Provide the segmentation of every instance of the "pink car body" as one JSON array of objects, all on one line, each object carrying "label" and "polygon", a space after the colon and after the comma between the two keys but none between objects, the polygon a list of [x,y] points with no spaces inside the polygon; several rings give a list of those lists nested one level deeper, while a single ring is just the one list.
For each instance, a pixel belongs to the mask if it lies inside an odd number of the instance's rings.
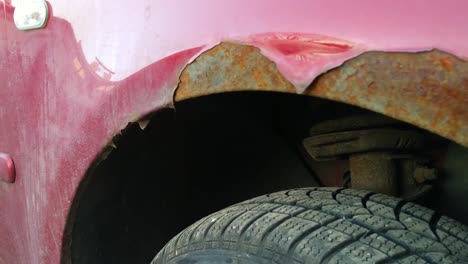
[{"label": "pink car body", "polygon": [[[196,1],[145,1],[96,1],[92,0],[48,1],[50,17],[45,28],[28,31],[18,31],[13,21],[14,8],[22,1],[0,0],[0,154],[0,175],[5,182],[0,182],[0,263],[69,263],[63,248],[65,227],[75,193],[89,167],[115,135],[130,122],[135,122],[149,113],[173,105],[173,97],[183,69],[206,51],[225,41],[258,47],[263,55],[276,64],[279,71],[295,88],[297,93],[302,93],[317,76],[367,51],[416,52],[438,49],[464,59],[468,59],[468,2],[464,0],[437,1],[369,0],[348,1],[332,0],[295,1],[269,0],[249,1],[245,0],[229,1],[204,0]],[[463,144],[467,143],[466,136],[443,134]],[[467,131],[466,122],[462,120],[458,127],[463,135]],[[468,80],[459,82],[468,89]],[[460,115],[466,114],[466,106]]]}]

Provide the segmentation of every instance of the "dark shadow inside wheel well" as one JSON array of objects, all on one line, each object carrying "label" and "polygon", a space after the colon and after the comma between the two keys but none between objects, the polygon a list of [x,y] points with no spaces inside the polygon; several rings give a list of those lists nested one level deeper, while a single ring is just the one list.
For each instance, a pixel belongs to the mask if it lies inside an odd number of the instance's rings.
[{"label": "dark shadow inside wheel well", "polygon": [[269,192],[298,187],[317,186],[313,171],[305,163],[299,147],[301,139],[307,135],[310,125],[319,121],[351,114],[357,114],[367,111],[352,106],[305,96],[265,92],[242,92],[207,96],[177,103],[175,109],[164,109],[153,114],[147,127],[143,131],[137,123],[130,124],[114,141],[116,146],[107,157],[90,169],[79,189],[68,220],[64,245],[68,245],[73,264],[92,263],[149,263],[156,254],[173,236],[198,219],[234,203]]}]

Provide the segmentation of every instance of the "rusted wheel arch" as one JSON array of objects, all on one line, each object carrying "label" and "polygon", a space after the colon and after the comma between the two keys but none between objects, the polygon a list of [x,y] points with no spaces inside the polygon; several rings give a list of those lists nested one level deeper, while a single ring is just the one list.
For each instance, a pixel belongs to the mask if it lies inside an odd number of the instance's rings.
[{"label": "rusted wheel arch", "polygon": [[[434,50],[429,52],[409,53],[368,52],[346,62],[341,66],[319,76],[303,94],[342,102],[368,109],[415,125],[428,130],[468,147],[468,63],[450,54]],[[296,89],[277,69],[274,63],[260,53],[259,49],[249,46],[225,42],[200,55],[195,61],[186,67],[181,75],[179,85],[175,95],[176,101],[212,94],[235,91],[270,91],[296,93]]]}]

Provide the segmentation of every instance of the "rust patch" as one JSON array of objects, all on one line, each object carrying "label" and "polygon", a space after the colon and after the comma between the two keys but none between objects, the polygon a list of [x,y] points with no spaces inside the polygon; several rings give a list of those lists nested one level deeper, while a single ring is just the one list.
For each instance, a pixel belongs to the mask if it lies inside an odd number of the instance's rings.
[{"label": "rust patch", "polygon": [[175,95],[175,101],[211,94],[224,92],[253,90],[272,91],[277,91],[295,93],[296,91],[295,87],[280,74],[275,64],[262,55],[258,49],[254,47],[229,43],[223,43],[204,53],[191,64],[186,67],[180,78],[180,83]]},{"label": "rust patch", "polygon": [[440,62],[443,68],[444,67],[448,72],[452,71],[453,67],[453,62],[448,58],[440,58]]},{"label": "rust patch", "polygon": [[[345,62],[342,66],[327,72],[318,77],[303,94],[347,103],[371,110],[412,124],[428,130],[468,147],[468,77],[468,63],[444,52],[435,50],[421,53],[401,53],[369,52]],[[281,75],[275,64],[261,54],[258,48],[239,44],[223,43],[201,55],[183,71],[175,97],[175,101],[222,92],[257,90],[296,93],[295,87]]]},{"label": "rust patch", "polygon": [[468,63],[444,52],[435,50],[430,52],[414,53],[399,53],[369,52],[346,62],[338,69],[332,70],[318,77],[308,89],[305,94],[334,100],[351,104],[381,113],[386,115],[415,125],[433,132],[467,146],[468,142],[468,86],[463,78],[468,75]]}]

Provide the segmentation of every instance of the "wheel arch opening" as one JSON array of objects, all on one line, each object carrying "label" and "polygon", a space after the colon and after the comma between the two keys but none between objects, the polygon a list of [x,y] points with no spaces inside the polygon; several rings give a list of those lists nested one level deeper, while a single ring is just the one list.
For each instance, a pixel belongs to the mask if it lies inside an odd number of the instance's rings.
[{"label": "wheel arch opening", "polygon": [[[84,246],[88,248],[78,252],[93,252],[77,257],[85,261],[106,258],[111,261],[123,260],[111,243],[127,239],[121,252],[127,249],[157,253],[157,243],[167,242],[179,230],[200,217],[229,204],[251,196],[281,189],[316,184],[316,178],[299,157],[288,141],[288,136],[272,134],[266,137],[261,127],[257,135],[248,126],[258,125],[259,120],[272,120],[272,113],[294,120],[302,118],[311,122],[333,116],[340,116],[340,111],[365,111],[352,105],[375,111],[429,130],[465,145],[467,140],[462,134],[453,131],[466,131],[467,125],[463,118],[468,110],[462,104],[467,94],[460,92],[468,83],[454,77],[468,71],[468,64],[444,52],[434,51],[414,54],[369,52],[349,61],[342,66],[318,77],[303,94],[313,97],[294,95],[295,89],[256,48],[232,43],[223,43],[199,57],[183,71],[173,99],[177,102],[175,110],[163,109],[140,120],[141,128],[138,123],[131,124],[103,150],[80,184],[69,215],[64,237],[63,255],[74,256],[73,246]],[[226,156],[235,160],[242,151],[242,146],[247,149],[257,145],[260,152],[252,154],[255,159],[244,156],[244,164],[254,172],[262,155],[276,153],[268,142],[276,141],[291,156],[290,167],[301,168],[294,177],[285,177],[286,170],[278,175],[276,186],[266,173],[255,179],[246,174],[245,180],[255,180],[250,190],[246,190],[239,179],[232,180],[224,178],[214,172],[225,170],[234,175],[233,167],[226,163],[211,171],[211,176],[201,180],[191,172],[198,170],[203,175],[199,160],[211,161],[201,153],[211,150],[212,159],[230,159],[219,155],[212,155],[221,147],[211,144],[211,149],[199,143],[226,139],[228,133],[249,131],[247,139],[230,142],[238,150]],[[150,165],[155,154],[160,163],[155,167],[170,174],[176,171],[185,177],[147,177],[145,181],[138,173],[145,172],[148,176],[149,168],[155,165],[140,166],[136,163],[128,163],[131,159],[143,161]],[[160,192],[174,195],[178,192],[183,193],[185,198],[171,204],[168,200],[154,200],[151,194]],[[174,216],[181,216],[182,221],[178,222],[155,213],[145,214],[153,210],[156,201]],[[244,54],[253,60],[243,67],[239,60],[232,60],[237,66],[230,65],[219,54],[226,56],[236,56]],[[148,232],[155,219],[174,226],[172,230],[161,235],[161,227]],[[147,248],[135,242],[152,235],[160,236],[160,242],[149,243]],[[124,233],[134,232],[135,240],[98,227],[112,226]],[[219,196],[208,195],[213,181],[219,185],[232,185],[227,189],[218,189],[215,193]],[[184,219],[179,213],[182,204],[191,209],[191,216]],[[179,156],[188,146],[192,149],[184,154],[191,164],[180,162]],[[214,199],[219,204],[200,210],[204,203]],[[277,173],[278,164],[270,163],[269,173]],[[76,226],[86,226],[90,219],[95,226],[88,226],[86,233]],[[442,125],[435,123],[442,113],[447,117]],[[275,130],[274,121],[263,126],[265,130]],[[444,100],[456,100],[450,105],[440,108]],[[126,188],[134,197],[129,200],[124,199]],[[158,153],[148,154],[153,150],[144,147],[158,146]],[[91,239],[75,237],[82,231]],[[188,194],[203,194],[198,201]],[[311,118],[305,108],[312,110],[317,116]],[[260,188],[267,179],[270,185],[267,189]],[[107,248],[96,249],[92,243],[102,246],[108,244]],[[271,161],[271,156],[265,155],[262,162]],[[142,209],[140,217],[134,217],[138,208]],[[199,119],[190,117],[198,110]],[[133,221],[135,229],[130,230],[128,224]],[[179,139],[190,136],[190,143]],[[294,129],[304,129],[306,122]],[[113,175],[124,175],[118,181]],[[237,196],[239,189],[243,189],[243,195]],[[149,254],[141,253],[142,261]],[[171,158],[174,162],[160,162]],[[166,186],[180,186],[176,190]],[[145,128],[146,119],[152,120]],[[191,198],[192,206],[185,204]],[[188,133],[194,128],[198,133]],[[314,107],[322,107],[318,113]],[[200,62],[206,59],[211,63]],[[218,198],[229,196],[226,200]],[[184,110],[187,116],[182,118]]]}]

